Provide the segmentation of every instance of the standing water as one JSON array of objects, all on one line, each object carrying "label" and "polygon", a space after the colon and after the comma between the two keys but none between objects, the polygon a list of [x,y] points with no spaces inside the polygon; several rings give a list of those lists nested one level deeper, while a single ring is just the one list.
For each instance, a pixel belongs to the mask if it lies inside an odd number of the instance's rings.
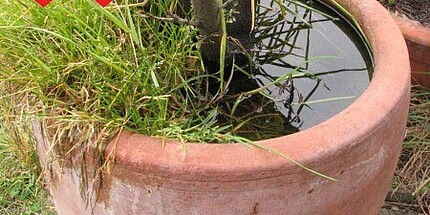
[{"label": "standing water", "polygon": [[308,3],[313,9],[305,8],[303,3],[291,1],[288,5],[286,17],[282,16],[282,12],[272,0],[263,0],[258,3],[256,26],[254,30],[252,50],[248,51],[253,59],[253,63],[247,63],[236,66],[234,78],[224,99],[220,104],[223,113],[217,119],[222,125],[231,124],[233,128],[233,133],[254,140],[264,139],[291,134],[311,127],[332,117],[347,107],[361,95],[370,82],[372,66],[372,58],[366,43],[354,26],[344,19],[341,15],[322,3]]}]

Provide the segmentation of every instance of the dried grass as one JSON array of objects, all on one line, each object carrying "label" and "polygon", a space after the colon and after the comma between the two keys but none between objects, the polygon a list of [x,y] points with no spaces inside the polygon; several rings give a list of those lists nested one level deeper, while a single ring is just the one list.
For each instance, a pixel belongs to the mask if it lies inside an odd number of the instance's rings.
[{"label": "dried grass", "polygon": [[407,127],[407,135],[405,140],[403,149],[393,183],[393,195],[397,198],[391,198],[392,201],[396,201],[398,206],[411,208],[418,212],[426,214],[430,214],[430,90],[415,85],[412,89],[412,94],[410,110]]}]

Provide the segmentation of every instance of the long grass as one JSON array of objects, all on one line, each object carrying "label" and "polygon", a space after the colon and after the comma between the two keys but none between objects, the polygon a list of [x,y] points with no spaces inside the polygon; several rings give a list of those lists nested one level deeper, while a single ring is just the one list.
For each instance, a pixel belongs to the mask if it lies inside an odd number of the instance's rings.
[{"label": "long grass", "polygon": [[200,91],[205,80],[218,77],[211,75],[204,75],[195,41],[196,29],[189,26],[156,21],[142,16],[142,10],[158,16],[164,16],[175,11],[177,1],[156,1],[149,4],[129,4],[126,0],[104,10],[91,0],[78,0],[76,1],[56,1],[44,9],[32,1],[6,1],[0,8],[3,13],[0,17],[0,49],[2,53],[0,69],[3,71],[0,78],[4,85],[13,84],[13,91],[4,88],[2,93],[30,91],[43,107],[36,110],[39,117],[46,119],[55,115],[60,122],[92,124],[97,120],[98,127],[113,130],[123,127],[138,132],[153,136],[162,136],[168,138],[178,138],[194,142],[214,141],[218,138],[219,128],[207,126],[207,122],[213,120],[207,117],[207,113],[217,111],[216,107],[203,106],[205,97]]},{"label": "long grass", "polygon": [[[198,49],[200,43],[196,28],[187,25],[160,21],[144,15],[149,13],[158,17],[166,17],[177,12],[180,8],[177,0],[155,0],[151,1],[121,0],[116,1],[108,7],[102,9],[94,0],[56,1],[43,8],[32,0],[15,1],[5,0],[4,4],[0,5],[0,67],[1,99],[6,102],[6,96],[15,101],[21,92],[32,96],[28,109],[19,113],[26,115],[30,121],[35,117],[48,123],[55,134],[73,128],[81,130],[95,130],[85,135],[87,140],[94,139],[101,140],[100,135],[106,137],[118,130],[126,129],[147,135],[193,142],[231,142],[232,138],[226,138],[234,126],[230,124],[220,126],[215,123],[218,115],[223,114],[216,103],[211,102],[226,90],[223,67],[226,40],[225,23],[223,25],[223,47],[220,56],[220,71],[209,73],[205,71]],[[12,121],[17,113],[4,113],[10,116]],[[208,91],[220,93],[214,96]],[[209,84],[215,82],[220,84]],[[215,90],[209,88],[220,88]]]},{"label": "long grass", "polygon": [[[158,17],[166,17],[180,9],[176,0],[133,1],[129,0],[117,1],[106,8],[101,8],[93,0],[61,1],[52,2],[47,8],[42,8],[32,0],[17,1],[7,0],[0,7],[0,71],[1,97],[3,104],[15,100],[28,99],[26,109],[17,113],[13,111],[4,113],[11,121],[25,114],[27,122],[36,118],[44,122],[50,133],[55,134],[52,142],[64,140],[64,134],[73,129],[85,132],[79,135],[79,139],[104,141],[117,131],[125,129],[152,136],[178,139],[184,142],[231,142],[237,140],[228,133],[235,130],[232,124],[216,125],[217,116],[223,114],[216,103],[212,102],[225,91],[223,66],[225,51],[225,22],[223,26],[224,31],[219,72],[206,73],[198,50],[199,42],[196,28],[182,24],[159,21],[144,15],[149,13]],[[68,135],[70,141],[80,141]],[[220,93],[214,96],[208,91]],[[31,95],[21,99],[22,94]]]},{"label": "long grass", "polygon": [[[218,111],[218,107],[204,105],[211,99],[204,90],[208,79],[219,80],[218,74],[208,74],[203,71],[198,50],[197,29],[190,26],[168,22],[161,22],[147,17],[142,14],[147,13],[162,17],[175,12],[177,8],[177,0],[161,0],[137,2],[118,1],[103,9],[94,0],[58,1],[53,2],[46,8],[42,8],[32,0],[15,1],[7,0],[0,4],[0,111],[3,117],[2,121],[18,146],[25,146],[17,141],[23,137],[28,137],[26,143],[31,141],[31,123],[41,122],[48,137],[51,150],[45,158],[52,157],[68,163],[67,156],[78,156],[84,158],[87,153],[100,158],[105,144],[116,131],[126,129],[147,135],[193,142],[234,141],[221,135],[228,126],[221,128],[214,123]],[[82,180],[88,181],[101,176],[98,171],[88,176],[82,175]],[[83,169],[90,169],[85,159],[80,159],[75,165]],[[31,148],[20,150],[24,156],[31,157],[32,152]],[[88,190],[82,190],[84,196]]]}]

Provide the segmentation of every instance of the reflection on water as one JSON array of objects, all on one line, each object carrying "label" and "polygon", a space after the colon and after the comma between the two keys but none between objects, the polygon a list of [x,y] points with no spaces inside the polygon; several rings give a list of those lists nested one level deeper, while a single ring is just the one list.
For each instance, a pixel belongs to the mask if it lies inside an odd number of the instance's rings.
[{"label": "reflection on water", "polygon": [[[256,26],[253,37],[254,47],[248,51],[255,62],[242,64],[240,69],[237,65],[228,93],[219,103],[224,113],[218,117],[221,124],[232,124],[236,134],[255,140],[285,135],[297,132],[313,126],[335,115],[351,104],[365,89],[369,85],[370,77],[369,72],[372,67],[372,60],[369,52],[362,39],[351,25],[330,9],[324,5],[316,3],[312,5],[323,13],[315,12],[296,5],[300,3],[284,3],[288,6],[286,18],[282,16],[279,7],[270,0],[262,0],[258,5]],[[337,17],[333,20],[330,16]]]}]

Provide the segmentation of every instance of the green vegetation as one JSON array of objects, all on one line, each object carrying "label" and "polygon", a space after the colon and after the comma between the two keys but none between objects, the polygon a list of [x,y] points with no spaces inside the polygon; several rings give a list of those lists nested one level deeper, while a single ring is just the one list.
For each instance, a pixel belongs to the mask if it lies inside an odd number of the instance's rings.
[{"label": "green vegetation", "polygon": [[[157,20],[153,17],[169,17],[181,8],[176,0],[130,1],[120,1],[110,7],[102,8],[92,0],[60,1],[53,2],[46,8],[42,8],[32,0],[18,1],[7,0],[0,7],[0,71],[0,101],[14,108],[3,109],[4,114],[9,116],[11,123],[17,117],[28,121],[35,117],[43,122],[48,130],[54,134],[52,144],[56,144],[65,138],[75,142],[80,142],[66,133],[71,130],[80,131],[79,139],[98,140],[98,144],[109,139],[112,134],[125,129],[152,136],[177,139],[192,142],[243,142],[248,140],[234,136],[234,132],[244,124],[228,122],[221,125],[217,124],[217,116],[222,115],[230,116],[234,114],[221,111],[220,101],[227,91],[229,81],[224,80],[224,57],[227,37],[223,35],[219,71],[205,72],[198,48],[204,39],[197,37],[197,28],[189,25]],[[291,69],[291,74],[287,74],[272,84],[305,74]],[[16,107],[22,107],[18,113]],[[262,93],[256,89],[255,94]]]},{"label": "green vegetation", "polygon": [[393,6],[395,4],[396,0],[388,0],[387,3],[388,6]]},{"label": "green vegetation", "polygon": [[208,78],[218,79],[217,74],[209,75],[202,70],[195,40],[196,30],[189,26],[163,22],[141,16],[141,10],[147,10],[158,16],[166,16],[176,8],[176,1],[160,1],[151,4],[141,3],[103,9],[90,0],[56,2],[44,10],[31,1],[8,1],[0,6],[3,13],[0,17],[0,49],[2,53],[0,68],[3,72],[0,77],[3,86],[2,95],[15,91],[13,98],[22,93],[29,94],[24,99],[34,96],[34,100],[27,100],[33,110],[26,110],[44,119],[54,119],[60,124],[59,129],[77,128],[92,125],[94,129],[111,133],[115,130],[125,128],[149,135],[181,139],[194,142],[213,141],[220,139],[219,133],[224,129],[212,125],[217,111],[217,106],[206,106],[211,96],[202,91]]},{"label": "green vegetation", "polygon": [[23,157],[20,155],[23,149],[18,149],[14,141],[5,133],[4,129],[0,124],[0,214],[5,215],[13,215],[22,214],[26,215],[39,214],[55,214],[51,206],[51,202],[47,193],[43,190],[38,182],[39,176],[37,167],[35,168],[34,163],[24,163]]},{"label": "green vegetation", "polygon": [[[193,142],[242,142],[247,140],[233,135],[234,125],[230,123],[217,125],[217,115],[231,113],[220,113],[219,100],[225,93],[228,85],[224,79],[224,70],[208,72],[204,69],[198,48],[202,40],[197,37],[197,29],[192,26],[157,20],[152,17],[168,17],[180,8],[176,0],[160,0],[137,2],[122,1],[110,7],[102,8],[92,0],[60,1],[53,2],[46,8],[42,8],[32,0],[18,1],[7,0],[0,7],[0,76],[0,99],[3,104],[8,104],[12,107],[23,106],[19,113],[16,108],[2,109],[12,122],[17,117],[28,121],[32,118],[36,117],[44,122],[46,128],[56,135],[53,140],[63,140],[66,131],[76,130],[85,131],[79,137],[86,140],[95,139],[102,143],[119,130],[126,129],[147,135]],[[222,49],[224,53],[226,36],[224,34]]]},{"label": "green vegetation", "polygon": [[[2,129],[7,130],[8,137],[14,145],[5,140],[2,144],[2,162],[7,162],[1,175],[2,196],[0,200],[3,208],[13,214],[20,214],[19,210],[35,213],[43,210],[43,193],[36,183],[39,172],[36,167],[39,163],[34,157],[34,146],[30,126],[32,120],[37,120],[43,123],[46,132],[52,134],[50,141],[53,156],[68,156],[63,151],[82,153],[90,151],[102,152],[104,143],[115,133],[123,128],[153,136],[159,136],[196,142],[229,140],[221,134],[225,128],[220,128],[214,125],[214,118],[218,111],[216,106],[205,106],[212,99],[204,89],[208,79],[219,80],[219,74],[206,74],[202,68],[198,48],[199,42],[195,40],[197,31],[194,27],[168,22],[162,22],[143,16],[143,11],[162,17],[174,12],[177,4],[174,0],[134,3],[126,1],[103,9],[94,0],[59,1],[53,2],[46,8],[42,8],[32,0],[17,1],[7,0],[0,4],[0,107]],[[63,145],[65,139],[76,144],[69,146]],[[80,165],[86,165],[85,160]]]}]

